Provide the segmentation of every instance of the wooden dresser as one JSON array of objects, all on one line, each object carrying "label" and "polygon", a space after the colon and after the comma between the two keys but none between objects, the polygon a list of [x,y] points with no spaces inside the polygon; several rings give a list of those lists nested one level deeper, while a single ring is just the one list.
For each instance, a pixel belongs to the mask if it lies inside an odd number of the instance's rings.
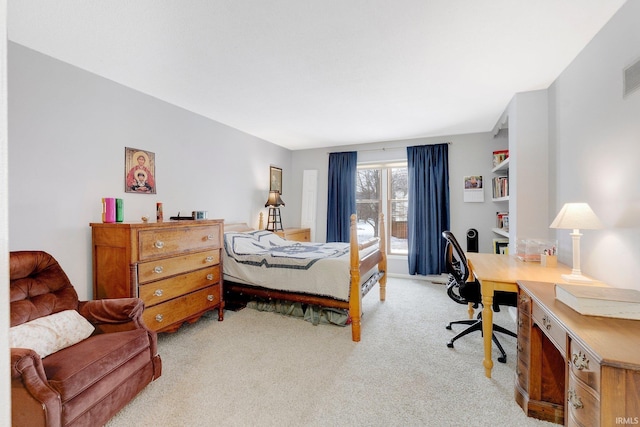
[{"label": "wooden dresser", "polygon": [[144,321],[149,328],[159,332],[174,332],[185,322],[194,322],[208,310],[218,309],[218,320],[223,320],[223,291],[222,270],[223,220],[199,220],[195,221],[172,221],[157,223],[92,223],[93,279],[93,294],[95,299],[130,297],[139,297],[145,302]]},{"label": "wooden dresser", "polygon": [[529,416],[571,426],[612,426],[640,424],[640,321],[590,316],[583,316],[555,299],[554,285],[549,283],[519,281],[517,359],[515,398],[518,403]]},{"label": "wooden dresser", "polygon": [[303,242],[310,242],[310,228],[286,228],[282,231],[278,231],[274,233],[287,240]]}]

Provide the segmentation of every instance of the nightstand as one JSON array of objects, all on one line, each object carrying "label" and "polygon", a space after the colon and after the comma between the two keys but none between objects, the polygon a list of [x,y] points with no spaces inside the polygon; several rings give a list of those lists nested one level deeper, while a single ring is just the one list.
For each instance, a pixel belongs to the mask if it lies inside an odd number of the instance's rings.
[{"label": "nightstand", "polygon": [[282,231],[278,231],[274,233],[287,240],[303,242],[310,242],[310,228],[286,228]]}]

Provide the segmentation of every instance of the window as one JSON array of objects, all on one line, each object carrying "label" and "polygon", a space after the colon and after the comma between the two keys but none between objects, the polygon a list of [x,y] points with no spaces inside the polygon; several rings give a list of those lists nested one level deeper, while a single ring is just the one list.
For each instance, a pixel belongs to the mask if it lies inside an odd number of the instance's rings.
[{"label": "window", "polygon": [[387,250],[389,254],[408,254],[407,225],[408,193],[407,174],[406,164],[389,164],[387,165],[362,165],[358,167],[356,197],[358,224],[358,237],[360,241],[364,241],[372,237],[379,236],[378,223],[379,212],[384,213],[386,221],[385,225],[388,237]]}]

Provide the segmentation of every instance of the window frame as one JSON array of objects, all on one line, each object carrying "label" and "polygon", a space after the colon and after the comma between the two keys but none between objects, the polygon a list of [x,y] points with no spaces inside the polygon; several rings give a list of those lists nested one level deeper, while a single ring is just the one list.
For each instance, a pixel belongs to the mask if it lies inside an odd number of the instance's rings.
[{"label": "window frame", "polygon": [[[357,166],[358,171],[365,169],[376,169],[380,171],[380,188],[378,189],[379,197],[378,203],[380,210],[385,215],[386,252],[388,255],[401,256],[407,256],[409,251],[398,251],[393,249],[391,243],[392,219],[392,203],[397,202],[408,201],[408,193],[406,199],[392,199],[389,197],[392,193],[391,189],[392,181],[392,169],[396,168],[408,168],[407,161],[390,161],[392,162],[374,163],[369,164],[365,163],[359,164]],[[373,202],[376,200],[370,199],[357,199],[357,201],[365,201]]]}]

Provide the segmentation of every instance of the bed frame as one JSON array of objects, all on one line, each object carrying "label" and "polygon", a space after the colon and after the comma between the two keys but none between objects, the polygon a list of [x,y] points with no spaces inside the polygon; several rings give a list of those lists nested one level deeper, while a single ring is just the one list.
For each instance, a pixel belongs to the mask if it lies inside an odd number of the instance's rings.
[{"label": "bed frame", "polygon": [[[280,299],[288,301],[348,310],[352,329],[352,340],[359,343],[361,336],[362,299],[376,283],[379,283],[379,295],[380,301],[384,301],[386,297],[386,272],[387,268],[386,249],[386,237],[383,213],[379,217],[379,233],[380,237],[372,238],[362,244],[358,243],[357,233],[356,214],[350,216],[350,294],[349,301],[343,301],[328,297],[309,294],[275,290],[226,281],[224,283],[225,293],[229,293],[271,299]],[[370,277],[360,286],[361,278],[377,265],[379,270]],[[361,258],[359,251],[377,245],[377,249],[369,253]],[[235,224],[225,225],[225,231],[243,231]]]}]

